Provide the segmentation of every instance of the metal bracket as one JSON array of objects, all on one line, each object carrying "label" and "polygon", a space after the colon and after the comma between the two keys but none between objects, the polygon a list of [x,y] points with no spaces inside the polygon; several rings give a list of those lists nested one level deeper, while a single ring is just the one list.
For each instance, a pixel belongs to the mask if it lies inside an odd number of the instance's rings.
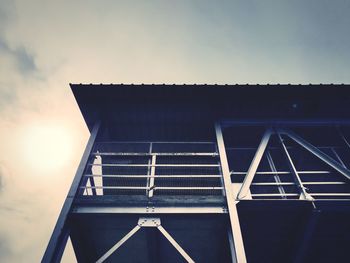
[{"label": "metal bracket", "polygon": [[139,218],[138,225],[141,227],[157,227],[161,225],[161,223],[160,218]]}]

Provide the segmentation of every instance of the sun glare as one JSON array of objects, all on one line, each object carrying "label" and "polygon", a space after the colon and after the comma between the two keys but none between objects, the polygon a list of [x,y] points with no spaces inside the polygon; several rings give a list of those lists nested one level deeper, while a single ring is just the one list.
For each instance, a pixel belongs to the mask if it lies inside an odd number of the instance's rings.
[{"label": "sun glare", "polygon": [[37,172],[43,173],[56,171],[66,165],[71,158],[72,146],[72,141],[68,129],[57,125],[50,125],[36,125],[30,126],[23,130],[20,147],[23,155],[23,159],[27,165]]}]

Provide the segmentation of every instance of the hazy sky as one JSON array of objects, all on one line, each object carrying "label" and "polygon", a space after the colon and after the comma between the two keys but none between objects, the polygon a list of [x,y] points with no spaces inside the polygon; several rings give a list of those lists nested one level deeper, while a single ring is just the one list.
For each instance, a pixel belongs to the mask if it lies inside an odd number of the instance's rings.
[{"label": "hazy sky", "polygon": [[[88,137],[88,132],[69,88],[68,83],[278,83],[350,83],[350,0],[232,1],[176,1],[111,1],[44,1],[30,0],[22,1],[0,0],[0,231],[0,262],[38,262],[41,258],[74,174]],[[68,255],[65,262],[73,262]]]}]

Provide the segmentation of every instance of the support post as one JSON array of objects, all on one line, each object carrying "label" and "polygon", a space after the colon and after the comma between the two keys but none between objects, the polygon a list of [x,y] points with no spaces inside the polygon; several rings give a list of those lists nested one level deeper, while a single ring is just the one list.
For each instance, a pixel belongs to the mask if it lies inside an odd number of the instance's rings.
[{"label": "support post", "polygon": [[101,124],[100,122],[96,122],[93,128],[89,139],[76,173],[64,204],[57,221],[51,237],[41,262],[44,263],[55,263],[60,262],[69,235],[69,231],[67,223],[67,219],[72,207],[73,202],[76,194],[79,189],[80,183],[84,174],[85,168],[90,158],[90,155]]},{"label": "support post", "polygon": [[215,126],[216,135],[217,143],[220,159],[221,166],[223,177],[224,185],[226,196],[230,221],[229,235],[233,235],[233,250],[231,251],[232,257],[232,262],[237,263],[247,263],[244,247],[243,241],[238,215],[236,204],[236,199],[237,193],[234,193],[231,181],[230,172],[228,163],[226,153],[223,136],[220,123],[216,123]]},{"label": "support post", "polygon": [[151,171],[150,176],[149,191],[148,196],[149,198],[153,197],[154,193],[154,186],[155,188],[154,183],[155,179],[156,159],[156,155],[154,154],[152,155],[151,164]]}]

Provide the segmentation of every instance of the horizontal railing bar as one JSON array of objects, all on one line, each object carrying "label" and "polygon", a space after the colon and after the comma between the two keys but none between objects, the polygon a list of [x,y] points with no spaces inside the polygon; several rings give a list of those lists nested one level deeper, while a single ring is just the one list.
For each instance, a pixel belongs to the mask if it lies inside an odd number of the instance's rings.
[{"label": "horizontal railing bar", "polygon": [[331,171],[298,171],[298,174],[327,174],[331,173]]},{"label": "horizontal railing bar", "polygon": [[[153,177],[160,178],[221,178],[221,175],[156,175]],[[98,175],[86,174],[85,177],[99,177],[118,178],[149,178],[152,176],[150,175],[111,175],[113,174],[105,175]]]},{"label": "horizontal railing bar", "polygon": [[343,185],[347,183],[344,182],[302,182],[303,185]]},{"label": "horizontal railing bar", "polygon": [[136,186],[82,186],[79,188],[84,189],[112,189],[129,190],[147,190],[150,188],[148,187],[143,187],[145,186],[140,187]]},{"label": "horizontal railing bar", "polygon": [[310,195],[315,196],[350,196],[350,193],[309,193]]},{"label": "horizontal railing bar", "polygon": [[[265,171],[263,172],[257,172],[254,174],[290,174],[290,172],[286,171],[279,171],[275,172],[269,171]],[[231,174],[236,175],[244,175],[248,173],[246,172],[231,172]]]},{"label": "horizontal railing bar", "polygon": [[92,166],[97,166],[116,167],[218,167],[221,165],[217,164],[154,164],[156,165],[148,164],[94,164],[90,163],[87,165]]},{"label": "horizontal railing bar", "polygon": [[280,186],[287,185],[297,185],[293,182],[283,182],[279,183],[273,182],[274,183],[270,182],[272,183],[253,183],[250,185],[261,186],[273,186],[277,185],[275,186],[282,185]]},{"label": "horizontal railing bar", "polygon": [[251,194],[252,197],[267,196],[298,196],[301,194],[293,193],[279,193],[271,194],[265,193],[263,194]]},{"label": "horizontal railing bar", "polygon": [[[251,194],[252,197],[267,196],[299,196],[299,194],[289,193],[284,193],[282,194],[278,193],[274,194],[276,193],[267,194],[269,193],[266,193],[262,194]],[[308,193],[312,196],[350,196],[350,193]]]},{"label": "horizontal railing bar", "polygon": [[[277,185],[275,186],[282,185],[297,185],[293,182],[282,182],[278,183],[274,182],[261,182],[259,183],[252,183],[252,185],[261,186],[272,186]],[[345,182],[301,182],[305,185],[341,185],[346,184]]]},{"label": "horizontal railing bar", "polygon": [[[298,171],[298,174],[327,174],[332,173],[329,171]],[[277,172],[271,171],[263,171],[261,172],[256,172],[256,174],[290,174],[290,172],[288,171],[275,171]],[[231,174],[243,175],[247,174],[247,172],[231,172]]]},{"label": "horizontal railing bar", "polygon": [[[257,150],[257,147],[226,147],[226,150],[232,151],[233,150]],[[336,149],[347,148],[344,146],[316,146],[317,148],[322,149]],[[279,147],[271,147],[271,146],[267,148],[270,150],[275,150],[282,149]],[[288,149],[299,149],[298,147],[290,146],[285,147]]]},{"label": "horizontal railing bar", "polygon": [[[82,186],[79,188],[84,189],[107,189],[126,190],[150,190],[151,187],[146,187],[128,186]],[[155,186],[151,188],[154,190],[221,190],[224,188],[222,187],[157,187]]]},{"label": "horizontal railing bar", "polygon": [[160,156],[214,156],[212,157],[218,156],[218,153],[214,152],[202,152],[204,153],[196,152],[169,152],[165,153],[153,152],[152,153],[148,152],[93,152],[92,155],[97,156],[149,156],[153,155]]}]

